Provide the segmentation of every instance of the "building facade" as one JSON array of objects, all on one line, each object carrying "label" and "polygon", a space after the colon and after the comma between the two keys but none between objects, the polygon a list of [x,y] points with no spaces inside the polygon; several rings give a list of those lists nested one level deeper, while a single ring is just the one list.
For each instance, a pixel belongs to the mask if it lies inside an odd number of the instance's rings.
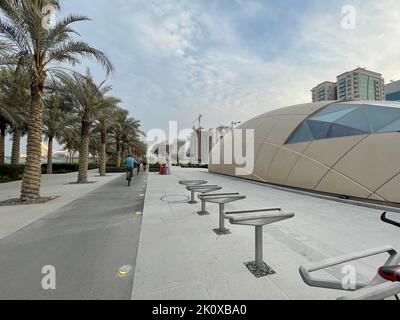
[{"label": "building facade", "polygon": [[[312,89],[312,102],[317,102],[338,100],[343,101],[382,101],[386,100],[385,87],[385,82],[381,74],[361,68],[356,68],[355,70],[349,71],[337,76],[337,82],[325,81]],[[399,99],[395,99],[400,101],[400,87],[399,90]]]},{"label": "building facade", "polygon": [[[354,101],[350,102],[324,102],[304,104],[281,109],[261,115],[243,124],[239,129],[255,129],[254,170],[241,178],[282,186],[337,196],[400,205],[400,125],[400,102],[391,102]],[[244,168],[237,164],[225,164],[223,158],[220,164],[209,164],[209,171],[235,177],[238,168]],[[222,148],[229,141],[221,141]]]},{"label": "building facade", "polygon": [[385,88],[386,100],[389,101],[400,101],[400,80],[398,81],[394,81],[386,85]]},{"label": "building facade", "polygon": [[337,94],[338,100],[367,101],[381,101],[385,100],[385,85],[384,80],[381,74],[361,68],[356,69],[337,76]]},{"label": "building facade", "polygon": [[326,81],[313,88],[312,91],[312,101],[314,102],[329,101],[337,100],[337,84],[333,82]]}]

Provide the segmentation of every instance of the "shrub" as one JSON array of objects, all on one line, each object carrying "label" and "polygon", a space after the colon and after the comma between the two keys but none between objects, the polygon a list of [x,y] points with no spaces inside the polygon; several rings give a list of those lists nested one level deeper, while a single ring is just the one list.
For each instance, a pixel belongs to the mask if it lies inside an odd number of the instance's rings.
[{"label": "shrub", "polygon": [[106,170],[107,173],[124,173],[126,172],[126,168],[124,167],[118,167],[120,168],[114,167],[107,167]]},{"label": "shrub", "polygon": [[155,163],[157,164],[150,164],[149,167],[149,172],[159,172],[160,170],[160,165],[161,167],[160,163]]},{"label": "shrub", "polygon": [[[53,163],[53,174],[63,174],[77,172],[79,169],[79,163]],[[88,167],[89,170],[91,170],[99,168],[99,165],[95,163],[90,163]],[[45,174],[46,172],[47,164],[43,164],[42,167],[42,173]]]},{"label": "shrub", "polygon": [[22,180],[23,175],[25,167],[25,165],[0,165],[0,183],[5,183],[15,181]]},{"label": "shrub", "polygon": [[185,165],[181,165],[181,168],[191,168],[204,169],[208,169],[208,165],[206,164],[189,164]]}]

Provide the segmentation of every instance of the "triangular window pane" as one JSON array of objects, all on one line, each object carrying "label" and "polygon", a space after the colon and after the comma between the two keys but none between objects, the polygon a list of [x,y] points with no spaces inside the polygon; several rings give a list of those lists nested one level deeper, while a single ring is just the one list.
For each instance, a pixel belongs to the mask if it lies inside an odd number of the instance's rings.
[{"label": "triangular window pane", "polygon": [[400,132],[400,119],[393,122],[387,126],[377,131],[377,132],[381,133],[388,132]]},{"label": "triangular window pane", "polygon": [[339,119],[335,121],[335,124],[337,124],[341,126],[355,129],[364,133],[370,133],[371,131],[369,121],[364,108],[363,106],[360,106],[350,113]]},{"label": "triangular window pane", "polygon": [[327,138],[334,138],[345,137],[349,136],[362,135],[366,133],[364,131],[358,130],[354,128],[351,128],[339,125],[340,124],[332,124],[329,131],[327,135]]},{"label": "triangular window pane", "polygon": [[325,122],[334,122],[339,119],[351,112],[358,108],[357,107],[353,107],[346,110],[339,111],[326,114],[323,115],[319,115],[319,114],[309,119],[313,120]]},{"label": "triangular window pane", "polygon": [[294,133],[290,138],[288,141],[288,144],[292,144],[297,143],[311,141],[313,140],[306,122],[303,122]]},{"label": "triangular window pane", "polygon": [[351,104],[345,104],[335,103],[328,106],[321,111],[316,114],[316,116],[320,116],[332,113],[348,110],[353,110],[351,109],[356,108],[361,105]]},{"label": "triangular window pane", "polygon": [[367,105],[365,108],[368,117],[374,132],[377,132],[386,127],[398,119],[400,119],[400,109],[394,108],[372,106]]},{"label": "triangular window pane", "polygon": [[331,124],[328,122],[314,121],[316,120],[309,119],[308,121],[307,119],[308,126],[312,135],[315,140],[325,139],[329,130]]}]

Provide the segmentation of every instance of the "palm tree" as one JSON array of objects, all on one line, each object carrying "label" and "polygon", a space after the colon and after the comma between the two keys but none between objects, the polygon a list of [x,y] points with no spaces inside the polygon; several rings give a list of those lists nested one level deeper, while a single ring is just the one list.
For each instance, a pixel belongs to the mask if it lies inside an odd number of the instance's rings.
[{"label": "palm tree", "polygon": [[88,183],[87,177],[89,158],[90,131],[94,122],[102,110],[106,108],[111,104],[115,104],[120,101],[112,97],[105,97],[105,94],[111,90],[111,86],[107,86],[104,81],[98,86],[94,81],[88,69],[85,76],[75,73],[74,72],[73,77],[64,77],[63,82],[69,99],[74,111],[79,117],[81,121],[81,141],[79,151],[79,166],[78,183]]},{"label": "palm tree", "polygon": [[30,99],[29,92],[29,81],[30,83],[29,74],[22,68],[18,66],[16,68],[12,67],[4,68],[0,69],[0,90],[4,93],[0,99],[0,104],[7,108],[9,115],[12,119],[9,128],[9,132],[12,136],[12,149],[11,164],[18,164],[20,156],[20,143],[21,137],[27,132],[27,123],[29,104]]},{"label": "palm tree", "polygon": [[58,67],[60,63],[66,63],[75,64],[79,63],[78,57],[91,57],[99,61],[106,69],[108,73],[113,71],[112,65],[103,53],[83,42],[74,40],[71,36],[78,34],[70,27],[74,22],[89,21],[87,17],[79,15],[72,15],[59,19],[54,28],[49,30],[42,27],[43,15],[42,10],[45,6],[50,5],[60,8],[60,0],[0,0],[0,11],[5,19],[0,19],[0,35],[2,39],[0,46],[9,49],[0,51],[0,64],[15,64],[22,61],[31,74],[30,92],[31,96],[28,129],[27,161],[21,191],[21,201],[34,201],[40,198],[41,162],[41,149],[44,108],[42,99],[44,94],[45,80],[49,74],[59,75],[62,69]]},{"label": "palm tree", "polygon": [[124,122],[120,124],[122,129],[121,141],[122,143],[122,156],[124,159],[127,155],[126,153],[132,154],[136,153],[136,147],[139,136],[139,131],[140,123],[139,121],[134,119],[135,118],[127,118]]},{"label": "palm tree", "polygon": [[2,117],[0,117],[0,165],[3,165],[5,162],[5,142],[6,132],[8,125],[7,119]]},{"label": "palm tree", "polygon": [[115,165],[118,169],[121,165],[121,161],[122,143],[121,145],[122,140],[123,130],[122,126],[128,117],[129,113],[126,109],[120,109],[115,112],[115,121],[112,128],[112,132],[115,143]]},{"label": "palm tree", "polygon": [[121,160],[125,155],[125,151],[129,151],[126,145],[130,142],[132,138],[133,133],[133,137],[142,132],[139,130],[140,126],[140,121],[133,118],[129,118],[129,111],[123,109],[116,111],[116,120],[113,126],[112,130],[115,143],[116,147],[116,167],[121,167]]},{"label": "palm tree", "polygon": [[60,92],[60,85],[54,82],[50,85],[49,89],[49,93],[45,99],[45,106],[44,129],[45,140],[47,141],[48,145],[48,150],[47,163],[46,174],[53,174],[53,143],[54,139],[60,139],[66,127],[73,124],[76,120],[70,113],[67,106],[65,106],[62,95]]},{"label": "palm tree", "polygon": [[115,101],[107,100],[109,105],[104,108],[99,114],[95,123],[95,131],[99,133],[100,135],[101,148],[100,153],[100,176],[106,176],[107,151],[107,147],[108,135],[112,127],[115,122],[117,113],[118,107],[116,106],[118,101],[116,99]]},{"label": "palm tree", "polygon": [[64,149],[69,153],[67,161],[72,162],[73,162],[73,155],[79,150],[80,140],[80,133],[81,129],[79,123],[79,119],[75,118],[77,119],[71,119],[71,124],[63,129],[60,135],[59,142],[60,144],[64,145]]}]

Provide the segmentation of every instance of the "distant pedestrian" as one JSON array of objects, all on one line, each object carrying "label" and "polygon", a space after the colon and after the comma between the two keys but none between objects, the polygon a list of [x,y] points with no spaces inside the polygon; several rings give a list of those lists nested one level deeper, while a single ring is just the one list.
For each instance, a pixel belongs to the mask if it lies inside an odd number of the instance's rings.
[{"label": "distant pedestrian", "polygon": [[137,168],[137,175],[141,175],[140,174],[141,160],[139,159],[136,160]]},{"label": "distant pedestrian", "polygon": [[145,157],[144,156],[143,163],[144,172],[146,172],[147,168],[147,158]]}]

